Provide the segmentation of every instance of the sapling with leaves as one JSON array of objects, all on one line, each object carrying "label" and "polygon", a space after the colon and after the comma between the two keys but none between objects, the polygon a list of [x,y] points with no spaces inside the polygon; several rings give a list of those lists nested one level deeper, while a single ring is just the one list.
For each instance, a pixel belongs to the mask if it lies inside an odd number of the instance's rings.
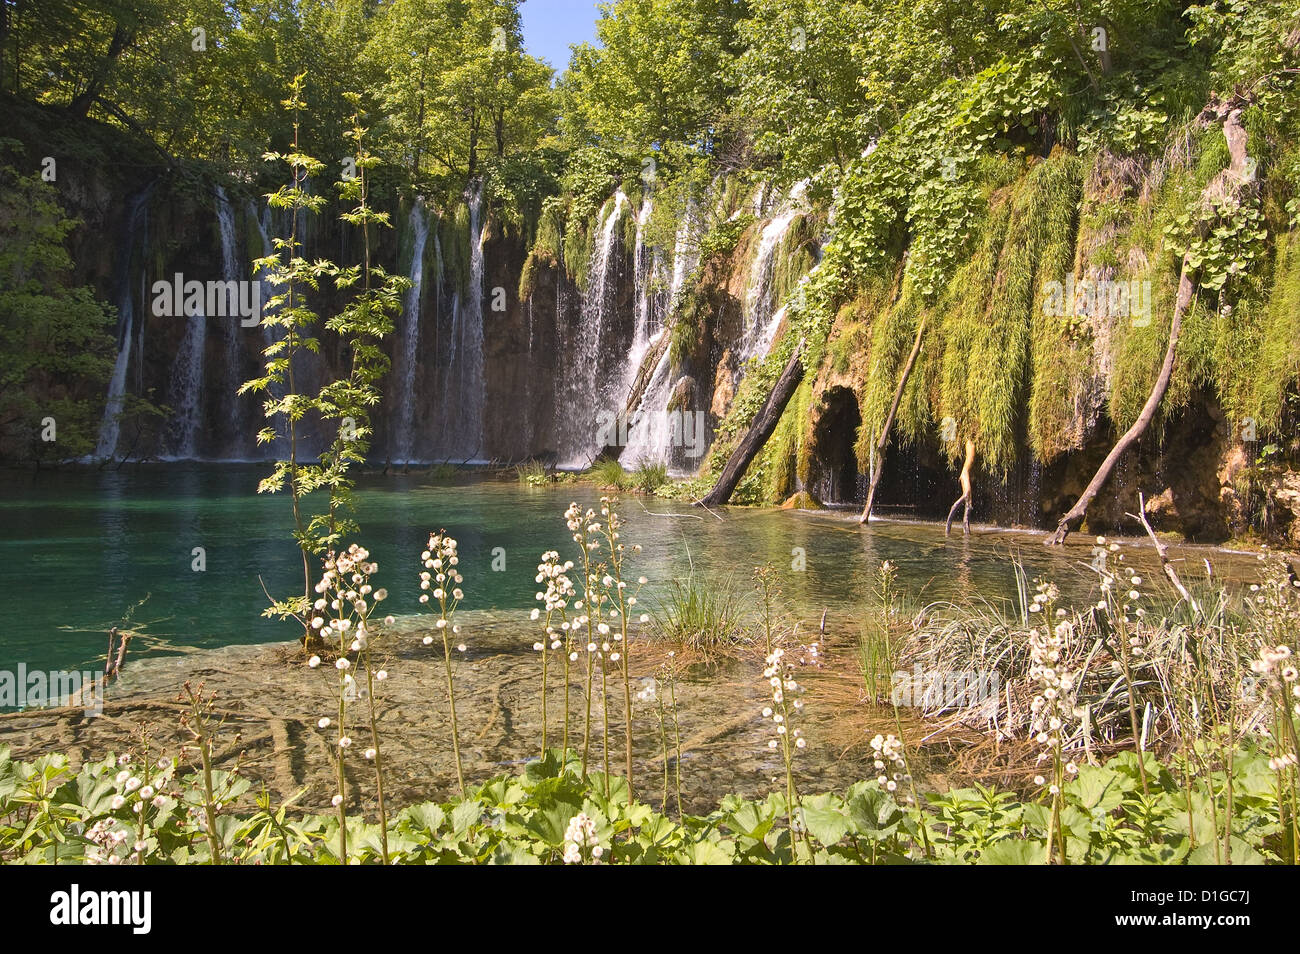
[{"label": "sapling with leaves", "polygon": [[267,196],[269,207],[286,213],[291,223],[288,238],[273,237],[274,253],[253,263],[263,280],[280,290],[269,299],[261,322],[277,337],[263,350],[265,375],[246,381],[239,389],[240,395],[251,392],[265,395],[264,412],[270,424],[257,433],[258,444],[270,444],[285,437],[288,459],[276,461],[269,476],[260,481],[257,492],[289,491],[294,522],[294,537],[300,549],[303,571],[303,594],[275,601],[264,613],[284,619],[297,617],[304,627],[304,645],[313,641],[307,613],[311,583],[310,559],[313,552],[304,511],[306,484],[300,454],[301,422],[312,406],[311,398],[299,391],[295,359],[302,353],[320,353],[320,342],[311,334],[320,317],[307,306],[307,290],[318,290],[321,279],[335,267],[325,260],[307,261],[300,233],[304,214],[319,212],[326,200],[308,190],[307,182],[324,169],[323,163],[301,150],[300,138],[306,74],[302,73],[292,81],[289,98],[282,103],[292,114],[293,141],[288,152],[267,152],[264,159],[289,165],[290,182]]},{"label": "sapling with leaves", "polygon": [[191,748],[198,754],[199,764],[198,806],[192,807],[208,844],[210,864],[223,865],[223,849],[218,822],[219,813],[224,804],[233,798],[238,767],[230,773],[218,771],[214,763],[214,740],[224,719],[215,711],[215,694],[205,694],[202,682],[195,688],[187,679],[178,700],[186,707],[180,717],[180,727],[191,737],[191,742],[180,750],[182,761],[186,758]]},{"label": "sapling with leaves", "polygon": [[[292,180],[267,197],[271,208],[286,211],[291,222],[289,237],[273,239],[274,253],[253,263],[263,279],[281,290],[268,301],[262,324],[280,332],[264,350],[265,375],[246,382],[238,391],[265,394],[264,415],[274,423],[258,432],[258,443],[269,444],[284,436],[288,453],[259,484],[259,492],[289,491],[294,519],[294,535],[303,557],[304,595],[275,600],[264,615],[298,619],[304,627],[304,646],[312,645],[316,636],[310,628],[310,558],[337,549],[342,539],[358,528],[345,514],[351,509],[351,469],[364,460],[371,434],[370,410],[380,402],[379,382],[390,364],[379,343],[392,329],[408,279],[390,275],[372,261],[373,229],[390,227],[389,216],[370,207],[368,172],[380,162],[369,150],[356,95],[346,96],[354,111],[347,136],[355,149],[356,174],[338,183],[343,201],[356,203],[339,216],[344,223],[360,229],[363,262],[343,267],[324,259],[306,260],[300,233],[304,214],[320,212],[325,200],[308,189],[308,180],[324,171],[324,164],[302,151],[300,143],[300,114],[304,107],[305,73],[294,79],[286,106],[293,114],[294,143],[289,153],[268,152],[265,158],[289,164]],[[300,390],[295,362],[303,353],[319,354],[322,342],[312,334],[323,318],[308,306],[307,297],[329,277],[341,292],[356,291],[341,311],[323,321],[324,328],[339,337],[350,362],[345,376],[326,382],[314,396]],[[333,439],[314,464],[302,459],[301,426],[308,414],[337,425]],[[319,490],[328,495],[324,512],[307,515],[306,497]]]},{"label": "sapling with leaves", "polygon": [[391,228],[389,215],[370,207],[368,171],[381,163],[366,145],[367,128],[362,125],[358,94],[344,94],[355,110],[346,136],[355,148],[355,173],[336,184],[344,201],[355,204],[339,216],[342,222],[361,231],[362,263],[331,270],[337,289],[355,294],[339,312],[325,321],[325,328],[338,336],[351,360],[347,374],[321,387],[314,406],[323,421],[338,421],[335,436],[316,465],[306,469],[303,487],[306,491],[325,490],[328,494],[327,511],[314,516],[307,527],[315,552],[336,547],[342,538],[358,530],[356,523],[345,514],[353,509],[351,470],[365,461],[373,431],[370,420],[371,409],[381,403],[378,383],[388,371],[391,363],[379,343],[394,330],[394,319],[401,309],[401,294],[411,286],[406,277],[390,275],[372,260],[373,229]]}]

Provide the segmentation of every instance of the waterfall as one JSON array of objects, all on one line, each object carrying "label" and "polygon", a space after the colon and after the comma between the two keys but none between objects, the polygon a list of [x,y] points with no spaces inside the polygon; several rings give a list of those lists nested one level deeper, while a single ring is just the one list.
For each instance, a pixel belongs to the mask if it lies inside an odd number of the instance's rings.
[{"label": "waterfall", "polygon": [[[126,389],[126,382],[132,351],[132,336],[136,329],[135,295],[132,268],[135,253],[147,245],[148,213],[148,201],[153,191],[153,185],[149,185],[132,199],[126,219],[125,239],[119,245],[121,256],[118,263],[117,292],[118,326],[117,330],[118,352],[109,384],[104,413],[94,455],[98,459],[112,458],[116,453]],[[147,301],[144,287],[145,277],[141,271],[141,301]],[[140,319],[138,340],[142,346],[144,320]],[[142,357],[142,347],[138,346],[135,353]]]},{"label": "waterfall", "polygon": [[[243,382],[243,352],[240,333],[243,326],[235,308],[230,308],[231,315],[228,319],[227,342],[225,361],[225,398],[230,402],[226,420],[232,432],[232,442],[226,449],[226,457],[240,458],[245,457],[248,443],[246,437],[246,401],[236,393]],[[222,260],[222,280],[228,283],[245,281],[248,277],[240,264],[234,210],[223,187],[217,186],[215,191]]]},{"label": "waterfall", "polygon": [[204,358],[207,320],[202,309],[194,309],[186,318],[186,330],[173,365],[169,392],[173,397],[174,409],[168,443],[168,458],[183,460],[197,458],[197,438],[201,429],[202,407],[202,392],[204,377]]},{"label": "waterfall", "polygon": [[394,377],[397,402],[397,418],[390,456],[396,461],[409,462],[413,459],[413,427],[415,376],[419,338],[420,310],[423,287],[423,260],[429,229],[429,219],[423,206],[418,199],[413,204],[410,217],[411,233],[411,262],[409,272],[411,286],[405,297],[401,319],[401,330]]},{"label": "waterfall", "polygon": [[[671,437],[672,437],[667,407],[677,380],[672,373],[671,348],[666,348],[658,361],[639,404],[629,422],[627,444],[619,459],[627,468],[635,467],[644,462],[670,463],[672,458]],[[698,228],[698,207],[692,200],[675,236],[671,282],[665,296],[667,309],[675,306],[688,278],[698,262],[696,235]]]},{"label": "waterfall", "polygon": [[653,210],[653,199],[647,194],[636,217],[636,232],[633,258],[634,274],[635,319],[633,337],[620,394],[627,394],[632,388],[646,354],[659,340],[663,330],[664,313],[671,291],[666,289],[664,261],[660,250],[647,245],[645,238],[646,227]]},{"label": "waterfall", "polygon": [[442,420],[442,437],[438,444],[442,454],[448,460],[468,460],[477,458],[483,451],[483,420],[485,397],[483,350],[483,288],[484,274],[482,204],[482,181],[476,179],[466,194],[469,222],[470,275],[464,294],[454,290],[451,303],[451,327],[448,345],[448,358],[440,406],[436,409]]},{"label": "waterfall", "polygon": [[615,253],[619,226],[628,198],[620,189],[606,206],[608,211],[599,222],[599,234],[591,255],[579,323],[567,343],[564,364],[567,370],[562,380],[560,405],[557,409],[558,421],[560,466],[574,469],[587,466],[600,449],[601,416],[623,410],[611,406],[611,382],[622,382],[622,368],[612,369],[607,338],[613,329],[618,272]]},{"label": "waterfall", "polygon": [[466,311],[465,320],[461,322],[462,381],[463,447],[466,455],[476,455],[482,452],[485,388],[483,358],[483,289],[484,272],[482,206],[482,181],[478,180],[472,185],[468,199],[470,238],[470,278],[465,303]]},{"label": "waterfall", "polygon": [[741,368],[751,358],[764,356],[768,351],[785,309],[774,309],[773,291],[776,252],[792,224],[805,210],[802,200],[808,182],[802,181],[792,188],[781,209],[763,228],[750,270],[743,309],[744,331],[739,347],[739,361]]}]

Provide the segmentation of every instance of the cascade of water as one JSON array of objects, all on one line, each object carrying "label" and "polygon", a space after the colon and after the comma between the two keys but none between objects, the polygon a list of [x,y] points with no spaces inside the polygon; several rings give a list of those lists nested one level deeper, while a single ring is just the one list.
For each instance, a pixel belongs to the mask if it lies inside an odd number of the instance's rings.
[{"label": "cascade of water", "polygon": [[[667,407],[676,383],[672,370],[670,349],[665,348],[655,367],[641,400],[629,423],[627,444],[619,459],[627,467],[635,467],[644,462],[672,463],[672,434]],[[698,224],[698,205],[693,201],[688,204],[686,213],[675,235],[671,280],[661,306],[666,311],[674,306],[698,260],[697,238]]]},{"label": "cascade of water", "polygon": [[484,270],[482,206],[482,180],[476,180],[471,187],[468,198],[470,237],[470,267],[469,286],[465,300],[465,317],[460,323],[461,332],[462,374],[460,412],[461,434],[461,447],[457,450],[466,456],[479,455],[482,450],[485,389],[483,354],[483,292]]},{"label": "cascade of water", "polygon": [[628,354],[621,394],[627,394],[631,390],[647,352],[660,338],[669,290],[667,286],[663,257],[660,250],[647,244],[645,238],[646,227],[653,210],[653,198],[647,194],[636,217],[636,231],[633,260],[634,270],[635,319],[632,344]]},{"label": "cascade of water", "polygon": [[[236,392],[243,381],[243,351],[241,341],[242,323],[236,307],[227,308],[229,312],[225,361],[224,397],[230,402],[226,420],[232,430],[232,442],[224,451],[227,458],[241,458],[246,456],[247,444],[245,423],[247,398],[240,398]],[[248,279],[240,266],[234,209],[223,187],[216,186],[216,207],[219,227],[222,261],[222,280],[227,283],[237,283]],[[237,288],[238,285],[227,284],[227,288]]]},{"label": "cascade of water", "polygon": [[[120,432],[120,419],[124,404],[127,377],[132,351],[132,337],[136,324],[135,293],[132,268],[136,252],[147,244],[148,202],[153,190],[152,184],[132,199],[127,216],[125,240],[118,246],[121,250],[116,281],[118,317],[118,352],[110,379],[105,408],[94,454],[95,458],[104,459],[115,455]],[[145,275],[140,272],[141,301],[147,300],[144,293]],[[142,357],[142,348],[138,343],[135,354]],[[142,317],[138,323],[142,330],[144,321]],[[138,339],[142,345],[143,337],[140,332]]]},{"label": "cascade of water", "polygon": [[567,345],[566,366],[558,415],[560,466],[570,468],[585,467],[599,450],[600,414],[611,414],[611,393],[623,379],[622,367],[612,365],[627,356],[608,354],[607,332],[612,331],[617,283],[616,250],[619,223],[629,200],[621,190],[616,192],[607,215],[599,222],[599,237],[592,252],[578,326]]},{"label": "cascade of water", "polygon": [[413,430],[415,375],[420,325],[420,307],[423,288],[423,260],[429,229],[429,221],[424,207],[417,198],[413,205],[410,218],[411,234],[411,262],[409,272],[411,286],[405,297],[401,319],[401,329],[394,377],[397,405],[397,418],[390,456],[396,461],[409,462],[413,460]]},{"label": "cascade of water", "polygon": [[207,318],[202,309],[194,307],[186,317],[186,329],[172,369],[170,389],[174,411],[168,440],[168,456],[173,459],[188,460],[197,457],[197,438],[201,429],[203,381]]},{"label": "cascade of water", "polygon": [[743,309],[744,330],[739,349],[739,360],[742,367],[750,358],[765,356],[784,310],[774,310],[773,279],[775,268],[775,253],[795,219],[805,211],[801,200],[808,183],[804,181],[794,186],[782,208],[763,228],[750,270]]},{"label": "cascade of water", "polygon": [[[483,351],[483,281],[484,277],[482,205],[482,182],[474,181],[466,195],[469,217],[469,250],[470,254],[468,286],[463,294],[454,289],[451,299],[451,326],[448,338],[448,358],[443,376],[439,412],[442,424],[437,449],[448,460],[472,459],[481,452],[483,440],[484,376]],[[436,244],[439,262],[441,272],[441,248]]]}]

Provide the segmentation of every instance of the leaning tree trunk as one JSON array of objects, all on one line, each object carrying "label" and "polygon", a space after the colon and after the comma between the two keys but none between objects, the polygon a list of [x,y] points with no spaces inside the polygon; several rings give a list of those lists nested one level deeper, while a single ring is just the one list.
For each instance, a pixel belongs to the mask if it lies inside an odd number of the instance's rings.
[{"label": "leaning tree trunk", "polygon": [[951,526],[958,507],[964,504],[963,521],[963,532],[965,536],[970,534],[969,520],[972,502],[972,484],[971,473],[975,455],[975,446],[974,441],[968,438],[965,444],[965,459],[959,477],[959,483],[962,489],[962,494],[954,503],[950,509],[945,526],[945,536],[950,535]]},{"label": "leaning tree trunk", "polygon": [[913,347],[901,374],[891,405],[879,436],[875,450],[874,466],[864,509],[860,518],[860,523],[868,523],[874,504],[874,500],[883,469],[884,456],[892,426],[906,386],[922,347],[923,337],[926,326],[926,318],[922,316],[919,322]]},{"label": "leaning tree trunk", "polygon": [[732,453],[713,488],[696,504],[708,507],[726,503],[751,462],[774,431],[786,406],[803,376],[802,354],[805,342],[800,340],[778,380],[740,443]]},{"label": "leaning tree trunk", "polygon": [[[1192,265],[1189,254],[1185,254],[1182,261],[1178,288],[1166,352],[1158,376],[1138,417],[1114,446],[1072,508],[1060,518],[1057,529],[1043,541],[1048,545],[1060,545],[1081,522],[1091,502],[1106,483],[1119,459],[1141,438],[1152,420],[1168,388],[1175,364],[1182,322],[1198,286],[1201,271]],[[1234,99],[1226,103],[1207,106],[1195,121],[1203,126],[1212,120],[1221,121],[1231,158],[1229,166],[1205,187],[1201,199],[1208,206],[1216,198],[1237,198],[1245,185],[1252,180],[1246,148],[1247,135],[1241,120],[1244,105],[1240,99]]]}]

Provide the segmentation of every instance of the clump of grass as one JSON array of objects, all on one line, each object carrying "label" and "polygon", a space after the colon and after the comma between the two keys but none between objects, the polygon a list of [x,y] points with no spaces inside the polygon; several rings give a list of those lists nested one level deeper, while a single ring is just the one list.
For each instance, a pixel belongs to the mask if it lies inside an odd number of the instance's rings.
[{"label": "clump of grass", "polygon": [[616,459],[606,458],[595,462],[585,475],[600,487],[613,487],[621,490],[630,489],[631,485],[630,475],[625,471]]},{"label": "clump of grass", "polygon": [[544,464],[536,459],[533,459],[518,465],[514,468],[516,478],[519,483],[531,486],[544,486],[552,480],[552,476]]},{"label": "clump of grass", "polygon": [[672,580],[652,613],[652,619],[657,635],[686,649],[693,649],[705,655],[712,655],[732,649],[747,640],[742,598],[730,577],[722,581],[710,581],[700,578],[693,570],[686,578]]},{"label": "clump of grass", "polygon": [[863,622],[858,644],[859,662],[869,696],[878,702],[888,702],[894,673],[899,670],[901,650],[906,638],[904,622],[895,580],[897,567],[888,559],[878,568],[875,590],[876,604],[870,608]]},{"label": "clump of grass", "polygon": [[666,464],[659,462],[642,462],[630,476],[631,487],[646,493],[653,493],[669,481]]},{"label": "clump of grass", "polygon": [[1016,567],[1022,595],[1019,607],[979,601],[960,604],[934,603],[924,608],[914,621],[904,653],[904,663],[943,677],[977,677],[988,692],[941,692],[912,700],[924,717],[983,729],[1005,740],[1034,734],[1033,686],[1039,666],[1031,656],[1034,633],[1062,632],[1068,636],[1053,669],[1069,676],[1082,713],[1061,737],[1062,750],[1081,750],[1091,758],[1091,746],[1130,745],[1140,753],[1172,749],[1206,736],[1220,725],[1253,726],[1263,717],[1259,700],[1243,700],[1239,683],[1260,637],[1258,620],[1233,609],[1234,599],[1224,591],[1202,594],[1195,608],[1149,589],[1138,573],[1125,565],[1118,547],[1099,538],[1096,550],[1109,558],[1100,574],[1101,599],[1086,608],[1067,608],[1038,597],[1026,604],[1024,571]]}]

